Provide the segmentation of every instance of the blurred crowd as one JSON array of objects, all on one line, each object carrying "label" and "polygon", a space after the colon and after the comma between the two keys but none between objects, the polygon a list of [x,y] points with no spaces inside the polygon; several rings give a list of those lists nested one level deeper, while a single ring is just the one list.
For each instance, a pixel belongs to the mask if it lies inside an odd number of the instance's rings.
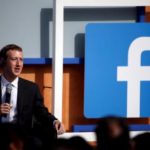
[{"label": "blurred crowd", "polygon": [[8,123],[4,123],[0,124],[0,150],[45,150],[49,149],[54,150],[150,150],[150,134],[149,132],[145,132],[137,135],[131,138],[129,130],[129,127],[126,122],[124,118],[113,116],[106,116],[108,117],[100,118],[95,129],[96,141],[95,145],[94,146],[87,141],[83,138],[79,136],[75,136],[70,138],[56,138],[51,141],[51,138],[49,141],[47,147],[36,138],[31,137],[21,128],[14,124]]}]

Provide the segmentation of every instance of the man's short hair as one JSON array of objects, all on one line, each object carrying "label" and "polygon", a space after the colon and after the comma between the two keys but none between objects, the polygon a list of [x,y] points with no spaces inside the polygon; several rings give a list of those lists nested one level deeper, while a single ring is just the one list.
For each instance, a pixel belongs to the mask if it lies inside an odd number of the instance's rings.
[{"label": "man's short hair", "polygon": [[7,52],[10,50],[14,50],[21,51],[22,53],[22,48],[19,46],[15,44],[9,44],[5,46],[0,50],[0,65],[2,65],[3,66],[5,62],[6,61],[8,56],[7,57]]}]

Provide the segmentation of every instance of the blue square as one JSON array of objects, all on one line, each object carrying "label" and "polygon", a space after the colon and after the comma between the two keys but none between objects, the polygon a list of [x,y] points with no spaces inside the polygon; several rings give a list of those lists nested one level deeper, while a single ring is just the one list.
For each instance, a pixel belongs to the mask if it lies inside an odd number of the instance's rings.
[{"label": "blue square", "polygon": [[[102,117],[106,115],[116,115],[124,117],[150,117],[150,67],[150,43],[150,24],[148,23],[102,23],[100,24],[89,24],[86,26],[85,47],[85,75],[84,108],[84,113],[87,118],[97,118]],[[142,50],[140,55],[138,53],[138,44],[142,46]],[[133,65],[132,67],[128,67],[130,66],[130,60]],[[140,64],[138,65],[134,67],[135,62]],[[142,73],[141,69],[145,70],[143,74]],[[147,43],[147,47],[143,46]],[[144,41],[143,45],[140,43]],[[139,55],[140,60],[137,59]],[[130,51],[129,49],[134,49]]]}]

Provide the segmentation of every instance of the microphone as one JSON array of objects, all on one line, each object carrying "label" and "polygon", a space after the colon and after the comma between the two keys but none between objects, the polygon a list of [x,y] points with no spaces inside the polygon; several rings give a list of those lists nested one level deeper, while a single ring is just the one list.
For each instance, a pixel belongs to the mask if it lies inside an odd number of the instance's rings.
[{"label": "microphone", "polygon": [[12,85],[10,84],[8,84],[6,88],[6,94],[5,103],[10,103],[11,92],[12,90]]},{"label": "microphone", "polygon": [[[10,103],[11,94],[12,88],[12,86],[9,82],[9,84],[7,84],[6,88],[6,92],[5,103],[11,104]],[[3,114],[3,117],[7,117],[7,114]]]}]

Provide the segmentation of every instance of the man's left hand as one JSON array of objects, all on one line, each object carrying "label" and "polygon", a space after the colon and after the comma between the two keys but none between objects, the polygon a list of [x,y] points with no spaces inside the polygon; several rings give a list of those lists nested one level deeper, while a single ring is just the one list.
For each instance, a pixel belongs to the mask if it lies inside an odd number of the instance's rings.
[{"label": "man's left hand", "polygon": [[55,120],[54,123],[54,125],[56,129],[58,135],[63,134],[65,131],[64,126],[59,120]]}]

